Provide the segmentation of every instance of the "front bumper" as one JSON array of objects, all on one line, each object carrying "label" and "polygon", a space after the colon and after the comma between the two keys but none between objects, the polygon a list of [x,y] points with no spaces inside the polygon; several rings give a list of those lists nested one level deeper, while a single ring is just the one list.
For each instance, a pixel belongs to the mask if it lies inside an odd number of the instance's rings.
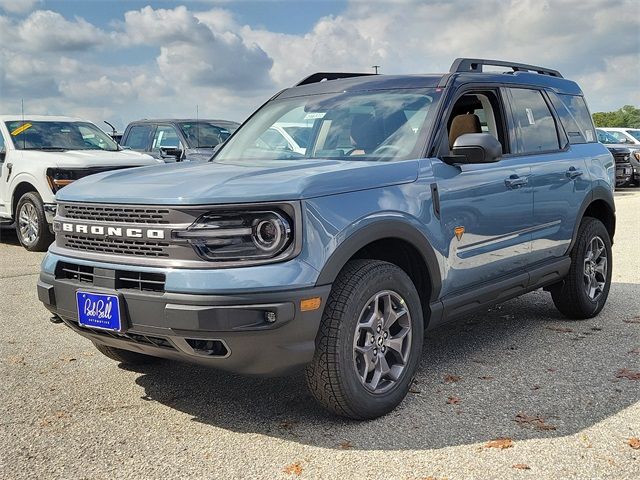
[{"label": "front bumper", "polygon": [[[74,279],[56,278],[55,274],[42,271],[38,284],[38,297],[51,312],[59,316],[65,324],[81,335],[95,342],[114,347],[159,357],[196,363],[243,374],[269,376],[287,374],[302,367],[311,361],[315,350],[315,339],[331,285],[286,291],[216,295],[142,291],[131,289],[106,288],[110,277],[109,270],[101,270],[100,274],[106,283],[91,285]],[[78,290],[119,294],[121,301],[123,332],[110,332],[81,327],[78,323],[75,297]],[[313,297],[321,297],[320,309],[304,312],[300,311],[300,300]],[[267,322],[265,312],[273,312],[277,315],[274,323]]]}]

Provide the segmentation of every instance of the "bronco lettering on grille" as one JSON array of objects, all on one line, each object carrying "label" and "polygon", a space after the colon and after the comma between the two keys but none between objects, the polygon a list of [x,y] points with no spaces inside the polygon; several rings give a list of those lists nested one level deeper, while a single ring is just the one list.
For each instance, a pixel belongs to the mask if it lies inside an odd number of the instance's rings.
[{"label": "bronco lettering on grille", "polygon": [[60,222],[58,221],[54,223],[54,231],[66,233],[87,234],[98,237],[113,238],[148,239],[161,240],[165,238],[165,231],[161,229],[131,228],[81,224],[82,223]]}]

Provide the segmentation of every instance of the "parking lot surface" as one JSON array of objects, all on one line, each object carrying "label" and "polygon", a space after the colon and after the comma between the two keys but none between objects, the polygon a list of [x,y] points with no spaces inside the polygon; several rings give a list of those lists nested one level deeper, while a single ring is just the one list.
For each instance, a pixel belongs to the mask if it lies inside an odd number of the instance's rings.
[{"label": "parking lot surface", "polygon": [[97,352],[89,341],[54,323],[37,299],[35,285],[42,255],[22,250],[10,229],[0,230],[0,478],[392,478],[396,479],[445,478],[639,478],[640,450],[631,446],[633,437],[640,437],[640,191],[628,190],[616,193],[618,229],[615,237],[613,282],[607,306],[597,318],[580,322],[565,320],[555,310],[549,294],[538,291],[478,313],[458,323],[428,333],[421,365],[410,394],[397,410],[381,419],[365,422],[344,421],[320,410],[306,390],[302,375],[271,379],[245,378],[186,364],[163,362],[134,370],[120,366]]}]

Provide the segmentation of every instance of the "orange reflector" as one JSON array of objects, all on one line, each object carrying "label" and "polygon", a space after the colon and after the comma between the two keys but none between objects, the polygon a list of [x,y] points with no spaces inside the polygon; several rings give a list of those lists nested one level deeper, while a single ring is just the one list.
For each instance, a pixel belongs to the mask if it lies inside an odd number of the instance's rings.
[{"label": "orange reflector", "polygon": [[465,228],[461,226],[457,227],[455,227],[454,232],[457,239],[460,240],[465,231]]},{"label": "orange reflector", "polygon": [[314,298],[305,299],[301,300],[300,305],[300,310],[303,311],[311,311],[316,310],[320,307],[321,303],[321,297],[312,297]]}]

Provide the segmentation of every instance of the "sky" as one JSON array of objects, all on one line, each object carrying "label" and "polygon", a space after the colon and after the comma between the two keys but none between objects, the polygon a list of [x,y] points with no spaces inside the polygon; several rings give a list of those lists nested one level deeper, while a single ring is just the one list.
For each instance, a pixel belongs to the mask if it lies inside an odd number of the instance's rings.
[{"label": "sky", "polygon": [[130,120],[159,117],[191,117],[218,118],[242,121],[272,95],[316,71],[372,71],[372,65],[380,65],[383,74],[447,72],[455,57],[493,58],[547,66],[580,83],[592,111],[612,111],[626,104],[640,106],[640,1],[634,0],[300,0],[296,1],[262,0],[145,1],[131,0],[0,0],[0,113],[20,113],[22,99],[26,114],[53,114],[79,116],[102,125],[106,119],[122,130]]}]

